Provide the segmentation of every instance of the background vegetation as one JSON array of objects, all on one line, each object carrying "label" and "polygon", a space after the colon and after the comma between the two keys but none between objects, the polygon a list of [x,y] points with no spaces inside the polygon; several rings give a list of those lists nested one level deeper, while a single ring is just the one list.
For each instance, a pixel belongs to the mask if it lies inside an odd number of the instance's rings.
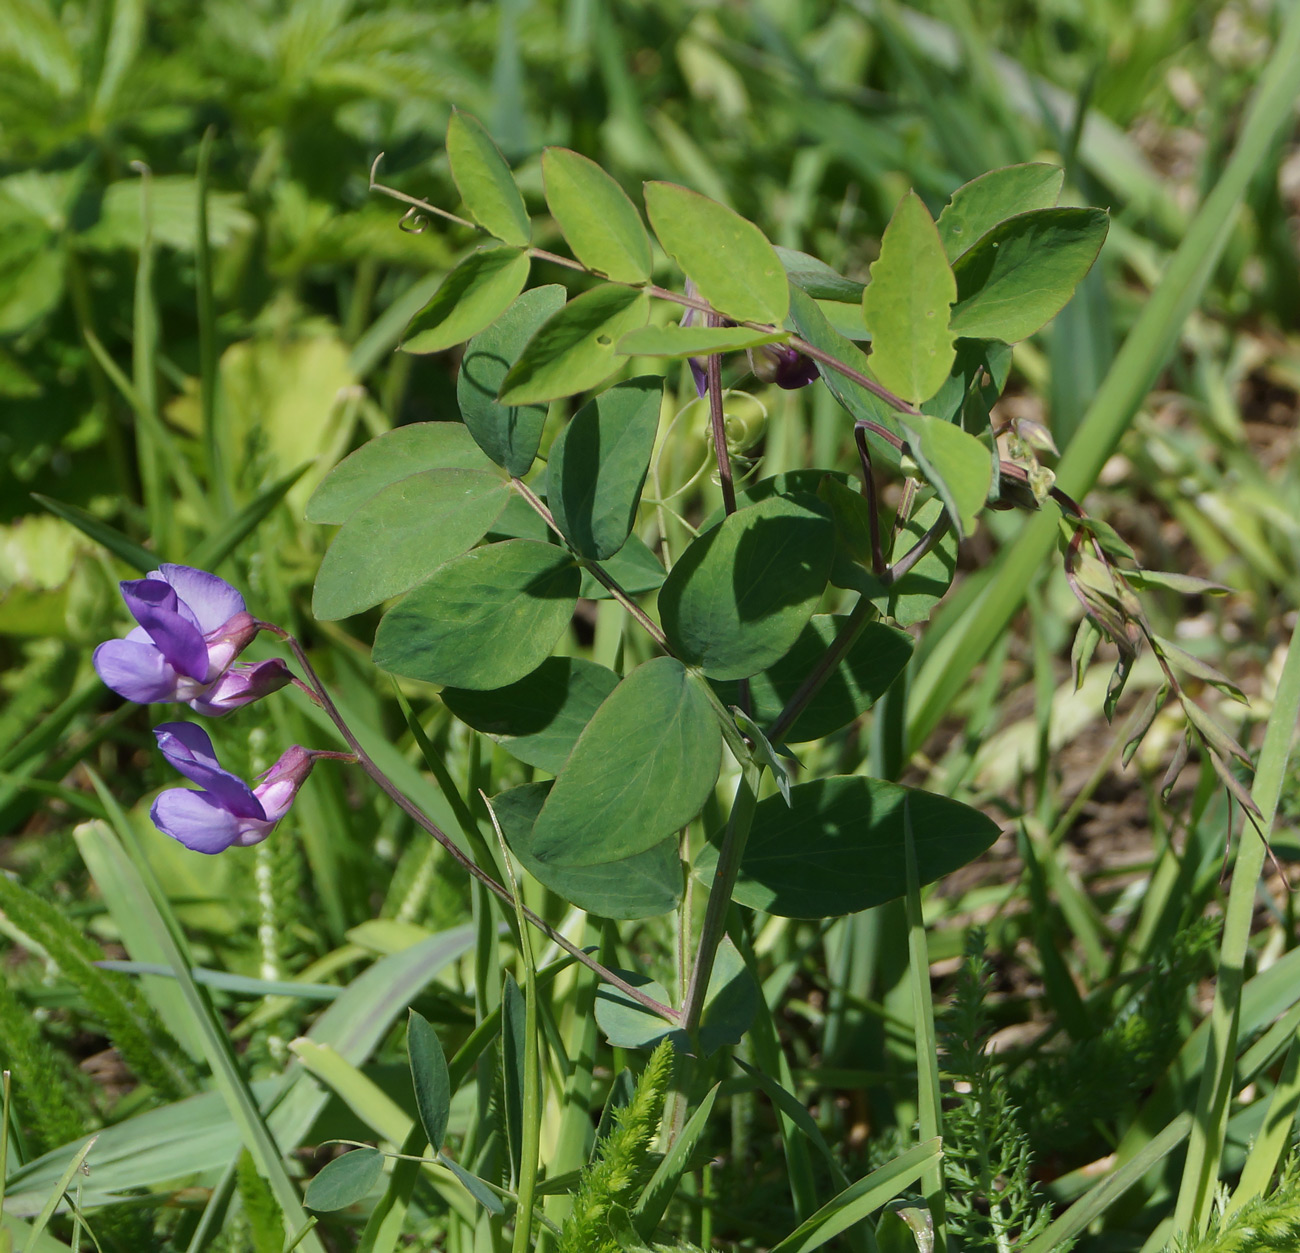
[{"label": "background vegetation", "polygon": [[[471,921],[469,883],[404,817],[347,774],[319,771],[273,839],[250,854],[201,860],[157,836],[146,813],[166,770],[151,752],[151,711],[117,701],[89,668],[93,645],[120,632],[121,535],[167,560],[218,565],[261,615],[301,635],[356,726],[391,745],[388,768],[435,817],[446,812],[393,693],[366,661],[376,615],[317,625],[309,614],[311,584],[330,533],[301,519],[308,494],[344,452],[391,425],[455,417],[455,356],[411,357],[393,351],[404,324],[473,239],[434,221],[413,232],[367,182],[379,151],[384,181],[441,205],[457,204],[440,141],[453,103],[485,121],[541,214],[539,148],[561,143],[591,155],[633,191],[647,177],[688,184],[758,222],[772,239],[863,279],[895,202],[911,186],[937,211],[955,186],[999,164],[1044,159],[1066,167],[1067,202],[1110,206],[1113,227],[1097,267],[1050,329],[1016,349],[1003,413],[1046,423],[1060,450],[1107,458],[1087,503],[1153,568],[1198,573],[1232,589],[1220,599],[1150,593],[1156,628],[1245,688],[1248,707],[1197,684],[1197,694],[1256,751],[1299,602],[1300,486],[1294,436],[1300,387],[1300,145],[1292,125],[1253,155],[1241,210],[1225,219],[1226,246],[1116,452],[1083,419],[1240,136],[1246,103],[1277,48],[1281,14],[1265,3],[958,0],[952,2],[581,0],[453,4],[6,0],[0,7],[0,739],[0,923],[7,949],[0,998],[0,1054],[14,1074],[10,1173],[94,1128],[105,1129],[81,1198],[103,1249],[275,1248],[264,1214],[275,1205],[252,1167],[220,1173],[248,1143],[216,1100],[172,1114],[168,1104],[208,1087],[193,1009],[168,981],[97,972],[98,957],[165,960],[166,939],[144,923],[121,842],[133,833],[203,971],[259,1101],[283,1087],[281,1132],[308,1146],[332,1136],[403,1141],[384,1092],[409,1100],[401,1009],[413,998],[453,1053],[485,1006],[469,948],[414,949]],[[977,1200],[962,1220],[971,1247],[1012,1247],[1104,1174],[1140,1158],[1195,1093],[1234,815],[1210,767],[1194,761],[1161,796],[1179,731],[1158,718],[1129,762],[1124,751],[1160,675],[1140,662],[1112,729],[1100,717],[1110,658],[1100,654],[1076,693],[1067,679],[1077,611],[1054,558],[1012,597],[989,571],[1026,523],[995,514],[962,550],[960,583],[924,636],[907,677],[853,730],[806,749],[805,765],[923,783],[997,815],[1005,833],[992,853],[927,897],[931,971],[961,1088],[948,1168]],[[918,1101],[906,924],[901,903],[820,926],[773,920],[751,937],[770,1013],[739,1050],[811,1109],[817,1137],[803,1139],[757,1081],[721,1062],[714,1122],[671,1222],[696,1244],[768,1248],[839,1188],[911,1142]],[[1233,1178],[1266,1125],[1272,1091],[1294,1089],[1297,919],[1281,870],[1295,851],[1300,778],[1284,777],[1271,866],[1258,896],[1224,1173]],[[733,402],[737,450],[763,477],[798,463],[853,465],[851,431],[827,396],[770,390],[736,377],[754,398]],[[1076,1232],[1087,1249],[1163,1249],[1180,1177],[1177,1151]],[[265,768],[286,742],[334,746],[306,700],[260,704],[214,733],[225,762],[244,775]],[[402,687],[464,794],[523,782],[520,767],[414,684]],[[701,413],[686,412],[655,486],[670,510],[696,522],[717,505]],[[329,1020],[321,1005],[382,958],[406,952],[422,963]],[[582,1164],[589,1136],[554,1102],[542,1132],[558,1163]],[[62,1166],[17,1175],[5,1212],[32,1219],[58,1180]],[[407,1229],[442,1239],[453,1189],[415,1191]],[[577,984],[557,991],[557,1032],[579,1058],[589,1009]],[[616,643],[602,608],[576,621],[571,651],[609,661]],[[663,923],[623,929],[622,965],[672,951]],[[987,650],[970,646],[968,606],[991,586],[998,629]],[[594,1061],[593,1112],[628,1058],[602,1046]],[[991,1172],[1018,1182],[991,1206],[985,1140],[1011,1155]],[[186,1178],[233,1200],[214,1211]],[[483,1112],[455,1109],[453,1136]],[[288,1087],[305,1068],[324,1086]],[[682,409],[694,393],[673,367]]]}]

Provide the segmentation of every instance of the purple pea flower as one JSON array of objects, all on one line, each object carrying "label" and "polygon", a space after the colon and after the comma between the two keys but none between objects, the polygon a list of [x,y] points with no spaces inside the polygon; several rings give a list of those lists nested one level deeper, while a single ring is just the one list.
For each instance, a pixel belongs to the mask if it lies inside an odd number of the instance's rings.
[{"label": "purple pea flower", "polygon": [[142,579],[122,582],[120,586],[126,605],[139,624],[123,639],[107,641],[96,649],[92,662],[104,683],[121,696],[140,703],[184,701],[199,713],[218,716],[279,689],[291,681],[285,662],[274,660],[234,667],[233,662],[263,626],[248,613],[241,593],[217,576],[186,566],[165,564]]},{"label": "purple pea flower", "polygon": [[213,855],[233,846],[251,846],[264,840],[287,811],[319,756],[338,757],[342,755],[290,747],[268,771],[255,789],[219,765],[210,737],[198,725],[187,723],[165,723],[154,729],[160,749],[171,765],[203,790],[176,788],[163,791],[152,805],[151,817],[157,828],[194,851]]}]

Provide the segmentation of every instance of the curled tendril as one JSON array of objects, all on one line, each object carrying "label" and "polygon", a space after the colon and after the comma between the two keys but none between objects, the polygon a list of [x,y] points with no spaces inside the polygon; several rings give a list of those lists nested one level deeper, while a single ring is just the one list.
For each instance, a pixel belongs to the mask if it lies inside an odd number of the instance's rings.
[{"label": "curled tendril", "polygon": [[399,222],[398,226],[404,233],[419,234],[423,232],[429,224],[429,218],[417,208],[413,206],[408,209]]}]

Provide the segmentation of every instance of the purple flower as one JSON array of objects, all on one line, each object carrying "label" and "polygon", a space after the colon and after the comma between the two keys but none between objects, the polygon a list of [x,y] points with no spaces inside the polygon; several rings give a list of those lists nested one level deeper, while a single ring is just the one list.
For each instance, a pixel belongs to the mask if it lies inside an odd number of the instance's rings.
[{"label": "purple flower", "polygon": [[778,387],[788,390],[798,389],[813,383],[818,377],[817,365],[811,358],[791,347],[779,344],[770,344],[748,351],[750,364],[754,374],[761,381],[767,383],[775,382]]},{"label": "purple flower", "polygon": [[151,817],[158,828],[193,851],[214,855],[234,845],[249,846],[263,841],[288,810],[298,790],[311,772],[316,756],[335,756],[291,746],[268,771],[255,789],[218,764],[210,737],[195,723],[168,723],[159,725],[154,731],[163,755],[182,775],[201,786],[201,791],[179,788],[164,790],[153,803]]},{"label": "purple flower", "polygon": [[106,685],[123,697],[141,703],[181,700],[202,714],[220,715],[281,688],[291,680],[284,662],[277,660],[234,667],[233,662],[263,626],[247,612],[241,593],[216,576],[187,566],[165,564],[142,579],[123,582],[119,585],[126,605],[140,625],[122,639],[103,643],[94,651],[94,666]]}]

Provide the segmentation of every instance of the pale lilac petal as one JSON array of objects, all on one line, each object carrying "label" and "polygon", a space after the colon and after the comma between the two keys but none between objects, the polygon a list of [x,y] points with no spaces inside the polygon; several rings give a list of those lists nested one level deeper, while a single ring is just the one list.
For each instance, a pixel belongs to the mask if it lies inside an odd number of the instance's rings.
[{"label": "pale lilac petal", "polygon": [[176,564],[164,563],[151,577],[161,577],[174,588],[180,600],[190,609],[201,632],[207,634],[219,628],[235,615],[246,610],[246,604],[241,594],[232,586],[217,576],[198,569]]},{"label": "pale lilac petal", "polygon": [[265,821],[265,811],[251,788],[242,780],[219,765],[210,738],[199,726],[189,723],[165,723],[154,729],[161,751],[171,765],[185,777],[205,788],[215,802],[221,805],[234,817]]},{"label": "pale lilac petal", "polygon": [[124,639],[108,641],[98,646],[93,655],[93,664],[102,681],[112,690],[125,698],[143,704],[177,699],[178,674],[152,643]]},{"label": "pale lilac petal", "polygon": [[151,817],[158,828],[191,850],[207,854],[216,854],[236,844],[255,843],[269,834],[272,823],[250,822],[233,814],[208,792],[178,788],[165,790],[156,799],[151,810]]},{"label": "pale lilac petal", "polygon": [[208,652],[208,682],[214,682],[222,675],[259,632],[261,625],[246,611],[240,611],[219,627],[205,635],[204,639]]},{"label": "pale lilac petal", "polygon": [[273,659],[256,664],[234,667],[223,675],[203,695],[188,702],[195,711],[206,716],[220,716],[280,689],[291,681],[291,673],[283,660]]},{"label": "pale lilac petal", "polygon": [[267,771],[263,783],[253,790],[263,808],[268,820],[275,822],[282,818],[292,804],[298,790],[311,772],[314,762],[314,754],[300,747],[294,746],[287,750],[275,764]]},{"label": "pale lilac petal", "polygon": [[687,360],[694,380],[698,395],[701,399],[705,396],[707,391],[707,370],[701,359],[690,356]]},{"label": "pale lilac petal", "polygon": [[177,594],[168,584],[151,578],[120,583],[120,588],[128,608],[169,663],[184,676],[206,682],[209,667],[208,652],[201,631],[179,613]]}]

